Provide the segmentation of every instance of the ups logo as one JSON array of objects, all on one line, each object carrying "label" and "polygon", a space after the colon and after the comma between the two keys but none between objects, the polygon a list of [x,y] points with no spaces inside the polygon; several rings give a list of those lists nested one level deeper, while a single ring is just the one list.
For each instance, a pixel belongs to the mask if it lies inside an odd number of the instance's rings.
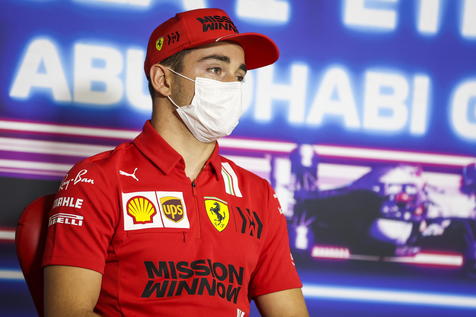
[{"label": "ups logo", "polygon": [[164,215],[169,219],[175,222],[180,222],[183,218],[184,214],[183,210],[184,210],[183,204],[180,198],[168,196],[169,197],[164,197],[160,198],[161,208]]}]

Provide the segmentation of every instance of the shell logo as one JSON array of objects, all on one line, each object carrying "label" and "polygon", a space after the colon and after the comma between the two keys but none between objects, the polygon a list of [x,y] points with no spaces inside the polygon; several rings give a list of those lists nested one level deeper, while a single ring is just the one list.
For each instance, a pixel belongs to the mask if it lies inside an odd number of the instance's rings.
[{"label": "shell logo", "polygon": [[153,203],[148,199],[142,196],[135,196],[128,200],[126,207],[128,215],[132,217],[134,224],[141,224],[152,223],[154,215],[157,213],[156,209]]}]

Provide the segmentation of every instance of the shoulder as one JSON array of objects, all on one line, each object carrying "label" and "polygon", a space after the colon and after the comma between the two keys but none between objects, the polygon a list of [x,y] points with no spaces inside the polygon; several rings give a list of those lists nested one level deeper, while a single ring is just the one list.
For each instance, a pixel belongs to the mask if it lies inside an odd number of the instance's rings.
[{"label": "shoulder", "polygon": [[273,191],[269,182],[264,178],[238,165],[230,159],[220,156],[222,165],[221,173],[225,181],[229,178],[231,182],[237,182],[242,190],[246,193],[253,194],[254,196],[258,196],[265,197],[271,195]]},{"label": "shoulder", "polygon": [[257,183],[258,184],[269,184],[267,180],[248,170],[238,165],[233,161],[225,157],[220,155],[220,157],[222,165],[222,171],[223,169],[228,170],[226,169],[230,168],[234,171],[236,175],[244,180]]},{"label": "shoulder", "polygon": [[73,165],[69,171],[65,175],[63,180],[60,185],[60,190],[66,189],[72,185],[103,183],[109,183],[116,168],[119,164],[128,154],[132,149],[132,145],[130,142],[124,143],[111,150],[102,152],[83,159]]},{"label": "shoulder", "polygon": [[116,164],[124,159],[135,149],[132,142],[126,142],[119,145],[113,149],[107,151],[101,152],[83,159],[76,163],[72,168],[83,168],[88,167],[95,170],[102,170],[110,168],[116,165]]}]

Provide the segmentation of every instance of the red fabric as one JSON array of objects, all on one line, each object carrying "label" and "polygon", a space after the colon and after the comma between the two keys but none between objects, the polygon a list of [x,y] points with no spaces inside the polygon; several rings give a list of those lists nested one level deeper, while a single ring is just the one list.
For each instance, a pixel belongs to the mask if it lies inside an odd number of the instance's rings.
[{"label": "red fabric", "polygon": [[[97,155],[76,165],[67,175],[53,205],[44,260],[44,265],[62,264],[93,269],[103,274],[102,290],[95,310],[104,316],[236,316],[238,309],[249,314],[249,298],[276,291],[301,287],[301,283],[291,260],[284,217],[279,211],[279,206],[272,190],[267,182],[218,155],[217,147],[194,184],[185,176],[183,159],[156,132],[148,121],[143,132],[133,142],[121,145],[113,151]],[[229,168],[226,173],[222,172],[224,164]]]},{"label": "red fabric", "polygon": [[159,25],[152,33],[149,39],[146,58],[144,65],[144,70],[147,77],[149,77],[149,72],[152,65],[156,64],[178,52],[187,49],[194,48],[220,41],[229,41],[237,43],[244,49],[245,55],[245,62],[248,69],[253,69],[265,66],[273,63],[279,58],[279,51],[275,43],[268,37],[262,34],[256,33],[238,33],[237,29],[225,11],[220,9],[208,8],[188,11],[176,14],[176,16]]},{"label": "red fabric", "polygon": [[15,238],[16,250],[20,265],[32,297],[39,316],[43,316],[43,271],[41,265],[46,237],[47,219],[47,214],[51,207],[53,201],[54,195],[47,195],[37,199],[28,205],[23,211],[19,219],[16,231]]}]

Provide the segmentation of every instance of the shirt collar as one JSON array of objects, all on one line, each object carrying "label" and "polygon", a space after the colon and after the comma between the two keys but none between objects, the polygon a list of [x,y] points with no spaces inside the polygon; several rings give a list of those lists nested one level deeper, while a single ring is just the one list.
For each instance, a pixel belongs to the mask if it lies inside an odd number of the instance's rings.
[{"label": "shirt collar", "polygon": [[218,180],[221,174],[221,159],[219,153],[219,148],[218,141],[215,145],[215,146],[214,150],[205,164],[205,166],[210,165],[212,168],[212,170],[217,178]]},{"label": "shirt collar", "polygon": [[[169,174],[175,167],[185,170],[185,163],[182,157],[173,147],[169,145],[155,129],[149,120],[145,122],[142,132],[135,138],[133,142],[144,155],[165,174]],[[214,150],[204,165],[205,169],[209,164],[218,179],[221,172],[221,160],[219,154],[219,147],[217,143]]]}]

